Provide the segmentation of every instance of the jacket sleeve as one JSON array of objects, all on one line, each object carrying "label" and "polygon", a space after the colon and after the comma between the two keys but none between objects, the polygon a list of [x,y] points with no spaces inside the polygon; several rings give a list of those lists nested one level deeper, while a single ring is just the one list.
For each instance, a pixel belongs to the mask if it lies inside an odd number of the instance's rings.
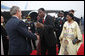
[{"label": "jacket sleeve", "polygon": [[76,23],[76,27],[77,29],[76,30],[77,34],[77,38],[83,42],[82,34],[80,29],[78,23]]},{"label": "jacket sleeve", "polygon": [[28,26],[27,28],[26,24],[22,21],[21,20],[17,26],[17,31],[24,36],[28,38],[30,38],[34,40],[38,39],[37,38],[36,35],[35,35],[32,33],[28,31]]},{"label": "jacket sleeve", "polygon": [[54,29],[54,22],[52,17],[50,16],[46,19],[48,19],[48,26],[47,23],[45,26],[44,24],[44,29],[49,29],[50,30]]}]

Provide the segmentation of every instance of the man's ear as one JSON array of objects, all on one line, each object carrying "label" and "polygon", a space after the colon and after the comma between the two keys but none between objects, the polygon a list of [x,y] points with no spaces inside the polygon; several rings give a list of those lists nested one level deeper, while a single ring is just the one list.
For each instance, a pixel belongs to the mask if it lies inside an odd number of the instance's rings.
[{"label": "man's ear", "polygon": [[17,8],[17,12],[16,11],[17,17],[19,13],[18,12],[19,12]]}]

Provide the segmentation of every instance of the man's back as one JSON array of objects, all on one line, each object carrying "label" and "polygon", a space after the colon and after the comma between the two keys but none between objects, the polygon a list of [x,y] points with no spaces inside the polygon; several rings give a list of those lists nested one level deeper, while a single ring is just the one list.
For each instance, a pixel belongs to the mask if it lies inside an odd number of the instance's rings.
[{"label": "man's back", "polygon": [[[10,55],[26,55],[29,54],[31,51],[30,39],[28,41],[29,41],[29,43],[27,42],[26,37],[29,37],[29,39],[31,34],[27,32],[28,30],[25,24],[24,24],[25,23],[17,18],[17,17],[13,17],[7,22],[7,24],[6,24],[6,30],[9,37],[9,53]],[[34,38],[34,36],[31,37],[35,39],[37,38]],[[30,35],[29,35],[30,34]],[[29,36],[28,35],[29,35]]]}]

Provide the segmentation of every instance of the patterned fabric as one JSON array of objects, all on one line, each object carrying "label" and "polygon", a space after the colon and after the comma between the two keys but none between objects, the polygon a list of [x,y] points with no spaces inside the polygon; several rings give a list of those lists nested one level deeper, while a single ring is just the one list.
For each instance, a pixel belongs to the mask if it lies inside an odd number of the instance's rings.
[{"label": "patterned fabric", "polygon": [[[73,21],[70,25],[68,22],[69,21],[66,21],[63,27],[62,33],[61,34],[59,38],[59,39],[63,39],[64,40],[60,41],[61,45],[59,55],[77,55],[77,52],[80,46],[83,41],[82,35],[79,27],[77,23],[78,22]],[[78,40],[81,40],[81,42],[79,42],[79,43],[74,45],[72,42],[72,40],[76,38],[77,36]],[[66,44],[67,43],[69,44]]]}]

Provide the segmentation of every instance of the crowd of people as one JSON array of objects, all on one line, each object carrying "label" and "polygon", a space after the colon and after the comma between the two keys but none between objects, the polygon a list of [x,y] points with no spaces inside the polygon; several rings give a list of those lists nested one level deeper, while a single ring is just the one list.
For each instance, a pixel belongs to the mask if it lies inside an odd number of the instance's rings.
[{"label": "crowd of people", "polygon": [[[37,50],[37,54],[38,56],[41,52],[41,55],[46,55],[46,53],[47,51],[48,55],[56,55],[56,51],[57,53],[58,51],[58,55],[77,55],[77,53],[78,49],[83,41],[83,40],[80,28],[79,29],[80,20],[76,17],[74,15],[74,10],[70,10],[66,17],[65,17],[63,12],[59,12],[57,18],[53,18],[52,16],[46,14],[46,12],[44,8],[39,8],[38,11],[37,21],[33,21],[31,20],[31,16],[29,15],[26,16],[26,22],[22,21],[22,19],[21,14],[22,16],[21,10],[18,6],[14,6],[10,9],[10,13],[12,16],[7,22],[5,25],[5,27],[2,26],[4,21],[4,19],[2,15],[1,17],[1,33],[2,37],[1,35],[2,42],[1,49],[3,48],[3,50],[1,50],[1,54],[2,56],[4,52],[4,55],[30,55],[31,51],[32,53],[32,49],[31,40],[33,44],[35,50]],[[56,45],[58,45],[59,50],[57,51],[56,49]],[[36,40],[38,40],[39,41],[36,47]],[[55,32],[56,34],[53,33]]]}]

